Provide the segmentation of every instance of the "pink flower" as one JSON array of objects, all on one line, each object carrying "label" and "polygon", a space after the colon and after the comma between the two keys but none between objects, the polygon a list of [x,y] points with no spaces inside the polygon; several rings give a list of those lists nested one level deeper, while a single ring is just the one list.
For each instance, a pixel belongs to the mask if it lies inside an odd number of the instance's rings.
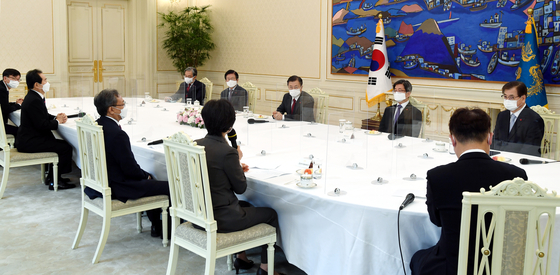
[{"label": "pink flower", "polygon": [[201,118],[200,117],[196,117],[195,119],[195,123],[198,124],[201,120]]},{"label": "pink flower", "polygon": [[188,116],[184,116],[183,118],[183,122],[187,123],[189,119],[189,117]]},{"label": "pink flower", "polygon": [[178,114],[177,117],[177,121],[180,122],[183,120],[183,116],[180,114]]}]

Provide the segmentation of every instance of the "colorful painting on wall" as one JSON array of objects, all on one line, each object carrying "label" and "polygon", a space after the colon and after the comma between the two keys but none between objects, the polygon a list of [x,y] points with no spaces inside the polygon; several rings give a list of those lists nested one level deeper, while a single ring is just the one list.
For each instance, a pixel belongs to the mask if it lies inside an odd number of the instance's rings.
[{"label": "colorful painting on wall", "polygon": [[407,77],[461,79],[487,81],[515,81],[515,74],[520,60],[528,9],[533,8],[535,22],[540,41],[540,50],[541,66],[545,84],[560,84],[560,0],[354,0],[333,0],[331,73],[336,74],[350,74],[367,75],[369,69],[379,15],[384,19],[385,35],[392,76]]}]

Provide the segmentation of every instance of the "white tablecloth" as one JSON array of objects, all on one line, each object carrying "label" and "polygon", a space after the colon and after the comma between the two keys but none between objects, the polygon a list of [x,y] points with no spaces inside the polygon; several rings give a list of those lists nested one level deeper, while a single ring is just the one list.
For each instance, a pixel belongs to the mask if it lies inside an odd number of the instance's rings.
[{"label": "white tablecloth", "polygon": [[[412,192],[417,196],[416,200],[402,212],[400,217],[401,243],[407,272],[410,259],[417,250],[432,246],[439,240],[440,230],[430,222],[425,205],[426,171],[436,166],[455,161],[457,156],[444,152],[434,152],[435,142],[426,142],[420,139],[402,138],[395,141],[388,140],[386,134],[368,136],[363,130],[355,130],[353,139],[342,142],[338,127],[302,122],[273,122],[249,125],[242,116],[238,116],[235,126],[244,154],[243,162],[250,164],[251,170],[247,173],[249,189],[240,197],[258,206],[272,207],[278,212],[280,227],[279,241],[289,261],[309,274],[402,274],[402,266],[398,247],[397,228],[397,210],[407,193]],[[128,125],[129,117],[121,121],[122,128],[130,135],[134,154],[140,166],[161,180],[167,179],[163,145],[149,146],[142,139],[149,141],[160,139],[179,131],[184,131],[196,139],[204,137],[207,131],[180,125],[176,121],[176,112],[185,107],[179,103],[148,103],[139,108],[142,99],[128,99],[129,115],[134,120]],[[560,190],[560,184],[555,178],[554,169],[560,168],[560,164],[522,166],[518,164],[523,155],[503,153],[512,163],[525,169],[530,180],[550,190]],[[319,186],[309,189],[298,188],[293,180],[297,178],[296,170],[307,167],[299,163],[309,162],[309,155],[313,155],[323,166],[323,178],[315,181]],[[78,113],[76,107],[91,114],[96,114],[92,98],[70,98],[66,99],[48,99],[47,104],[52,114],[63,112],[69,114]],[[77,138],[74,119],[70,119],[66,124],[60,125],[58,133],[77,149]],[[560,219],[556,224],[553,259],[558,259],[560,254]],[[335,197],[327,194],[338,187],[347,194]],[[380,176],[388,183],[381,185],[371,184]],[[19,113],[15,112],[10,118],[19,125]],[[415,181],[405,180],[413,173],[420,179]],[[556,262],[552,264],[551,274],[556,274],[558,266]],[[265,178],[271,174],[284,174],[277,177]],[[357,170],[352,167],[353,163],[358,165]],[[426,152],[429,158],[421,157]]]}]

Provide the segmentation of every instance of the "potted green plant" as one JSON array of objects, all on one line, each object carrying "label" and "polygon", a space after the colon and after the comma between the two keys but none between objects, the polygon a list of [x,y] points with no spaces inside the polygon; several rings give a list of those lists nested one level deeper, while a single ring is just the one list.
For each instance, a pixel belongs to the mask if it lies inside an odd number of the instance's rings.
[{"label": "potted green plant", "polygon": [[210,57],[210,51],[214,49],[216,45],[212,42],[211,35],[213,29],[209,16],[209,6],[198,7],[194,6],[185,8],[183,11],[177,12],[171,11],[168,13],[159,13],[163,22],[158,26],[161,28],[167,27],[165,33],[166,37],[163,41],[162,45],[173,62],[173,66],[182,74],[184,69],[190,66],[195,67],[202,66]]}]

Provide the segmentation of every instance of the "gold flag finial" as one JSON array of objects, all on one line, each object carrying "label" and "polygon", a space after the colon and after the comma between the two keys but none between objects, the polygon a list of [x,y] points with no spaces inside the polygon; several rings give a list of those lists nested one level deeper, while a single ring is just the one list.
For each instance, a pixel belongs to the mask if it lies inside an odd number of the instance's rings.
[{"label": "gold flag finial", "polygon": [[534,15],[533,14],[533,10],[534,9],[530,8],[527,10],[527,14],[530,16]]},{"label": "gold flag finial", "polygon": [[379,19],[382,19],[383,15],[382,17],[382,13],[379,13],[378,16]]}]

